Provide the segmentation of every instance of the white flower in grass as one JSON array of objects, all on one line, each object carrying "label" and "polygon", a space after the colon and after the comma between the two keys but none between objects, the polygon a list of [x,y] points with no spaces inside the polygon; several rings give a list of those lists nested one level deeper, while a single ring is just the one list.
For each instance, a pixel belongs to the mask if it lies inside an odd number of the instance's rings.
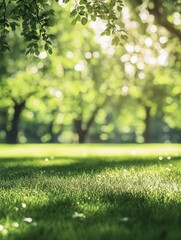
[{"label": "white flower in grass", "polygon": [[8,234],[8,230],[4,228],[2,231],[2,233],[4,236]]},{"label": "white flower in grass", "polygon": [[171,160],[171,156],[167,156],[167,160]]},{"label": "white flower in grass", "polygon": [[122,220],[120,221],[126,222],[130,219],[128,217],[124,217],[120,219]]},{"label": "white flower in grass", "polygon": [[26,208],[26,203],[22,203],[21,206],[22,204],[22,208]]},{"label": "white flower in grass", "polygon": [[13,224],[12,222],[12,226],[18,228],[19,227],[19,223],[18,222],[14,222]]},{"label": "white flower in grass", "polygon": [[28,217],[30,218],[24,218],[23,221],[29,223],[30,223],[32,222],[32,218]]},{"label": "white flower in grass", "polygon": [[159,156],[159,159],[160,161],[164,159],[163,158],[162,156]]},{"label": "white flower in grass", "polygon": [[123,172],[125,174],[128,172],[127,169],[124,169]]},{"label": "white flower in grass", "polygon": [[171,171],[171,169],[170,168],[166,168],[166,171]]},{"label": "white flower in grass", "polygon": [[48,161],[50,160],[46,157],[46,158],[43,160],[47,162]]},{"label": "white flower in grass", "polygon": [[7,235],[8,234],[8,230],[3,227],[3,225],[0,225],[0,231],[3,235]]},{"label": "white flower in grass", "polygon": [[73,213],[72,218],[76,218],[85,219],[87,217],[82,213],[74,212],[74,215]]}]

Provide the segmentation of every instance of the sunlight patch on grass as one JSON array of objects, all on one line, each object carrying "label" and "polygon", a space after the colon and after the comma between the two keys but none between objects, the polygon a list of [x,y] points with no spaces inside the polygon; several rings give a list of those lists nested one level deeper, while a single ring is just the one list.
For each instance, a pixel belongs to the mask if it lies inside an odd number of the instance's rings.
[{"label": "sunlight patch on grass", "polygon": [[138,144],[120,145],[114,144],[116,145],[104,144],[88,144],[82,145],[72,144],[28,144],[6,145],[0,144],[0,157],[15,157],[13,156],[20,157],[49,157],[47,158],[60,156],[71,157],[71,156],[76,157],[100,156],[118,156],[122,155],[124,156],[128,155],[137,156],[162,156],[166,157],[171,155],[173,156],[177,156],[181,153],[181,149],[179,144]]}]

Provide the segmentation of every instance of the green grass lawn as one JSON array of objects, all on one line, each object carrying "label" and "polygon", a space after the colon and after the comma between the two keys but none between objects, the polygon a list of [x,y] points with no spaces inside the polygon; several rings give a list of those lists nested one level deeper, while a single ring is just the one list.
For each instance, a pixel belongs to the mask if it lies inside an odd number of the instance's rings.
[{"label": "green grass lawn", "polygon": [[0,145],[0,239],[13,240],[108,240],[123,240],[127,239],[131,240],[181,240],[181,145],[171,144],[158,145],[152,144],[150,145],[11,145]]}]

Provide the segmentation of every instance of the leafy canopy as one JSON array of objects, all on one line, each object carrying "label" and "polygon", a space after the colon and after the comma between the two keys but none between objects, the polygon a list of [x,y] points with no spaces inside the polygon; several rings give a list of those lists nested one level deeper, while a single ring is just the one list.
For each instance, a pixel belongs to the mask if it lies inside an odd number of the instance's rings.
[{"label": "leafy canopy", "polygon": [[[7,39],[11,31],[17,31],[17,27],[21,29],[21,35],[26,39],[24,40],[28,43],[27,48],[27,54],[32,53],[39,54],[40,46],[43,46],[45,50],[52,54],[52,41],[55,37],[55,35],[49,34],[48,28],[54,25],[55,23],[54,19],[55,11],[53,8],[54,1],[42,0],[0,0],[0,51],[4,51],[10,48]],[[72,24],[79,22],[84,25],[90,20],[95,21],[98,17],[106,22],[106,27],[102,35],[109,35],[113,36],[113,44],[117,45],[124,41],[127,37],[126,33],[123,28],[121,30],[115,22],[119,19],[123,4],[122,0],[76,0],[73,3],[73,9],[71,10],[70,15],[73,19]],[[62,3],[67,4],[71,0],[63,0]],[[61,3],[59,0],[55,0],[57,2]]]}]

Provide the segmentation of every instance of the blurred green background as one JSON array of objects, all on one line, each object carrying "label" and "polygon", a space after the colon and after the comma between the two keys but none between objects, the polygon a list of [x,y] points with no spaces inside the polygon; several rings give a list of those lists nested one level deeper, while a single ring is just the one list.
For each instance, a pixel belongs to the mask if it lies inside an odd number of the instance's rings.
[{"label": "blurred green background", "polygon": [[[53,54],[49,55],[43,50],[37,55],[25,55],[26,44],[17,32],[10,32],[9,36],[11,51],[0,53],[0,143],[76,143],[91,142],[116,143],[181,142],[181,82],[180,39],[173,31],[169,31],[147,10],[146,1],[135,7],[136,2],[127,1],[122,11],[122,22],[118,23],[118,28],[124,28],[128,35],[128,41],[121,47],[111,46],[111,36],[100,36],[100,32],[104,29],[104,21],[89,22],[85,27],[78,24],[74,26],[70,24],[72,20],[69,16],[71,5],[65,5],[61,1],[53,7],[56,11],[56,25],[49,30],[57,36],[53,44]],[[181,15],[177,9],[171,1],[159,1],[166,3],[169,10],[165,16],[176,30],[181,28]],[[150,9],[154,9],[154,1],[150,1]]]}]

